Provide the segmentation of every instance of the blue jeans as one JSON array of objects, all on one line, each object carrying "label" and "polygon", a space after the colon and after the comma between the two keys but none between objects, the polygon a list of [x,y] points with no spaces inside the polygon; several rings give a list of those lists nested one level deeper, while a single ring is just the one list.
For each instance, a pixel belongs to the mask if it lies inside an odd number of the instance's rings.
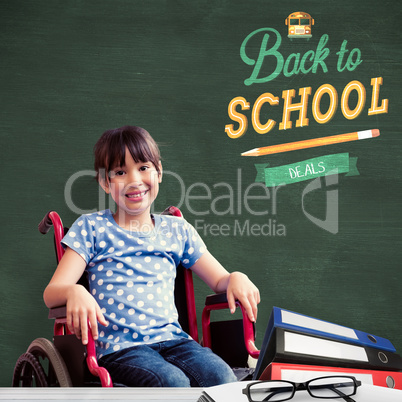
[{"label": "blue jeans", "polygon": [[114,383],[118,383],[131,387],[206,387],[236,381],[236,377],[230,367],[220,357],[216,355],[208,348],[203,347],[193,340],[184,338],[159,343],[142,345],[131,347],[106,355],[99,360],[99,364],[108,370]]}]

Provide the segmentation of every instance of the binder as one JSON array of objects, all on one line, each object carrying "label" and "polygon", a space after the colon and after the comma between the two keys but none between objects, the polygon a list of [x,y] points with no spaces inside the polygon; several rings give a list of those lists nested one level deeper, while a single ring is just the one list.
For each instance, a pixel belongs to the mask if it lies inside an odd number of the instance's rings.
[{"label": "binder", "polygon": [[328,337],[337,340],[348,343],[375,348],[392,352],[397,352],[392,343],[387,339],[357,330],[314,318],[277,307],[273,307],[267,329],[268,335],[272,333],[273,329],[278,327],[286,329],[299,331],[308,334]]},{"label": "binder", "polygon": [[313,365],[343,367],[390,371],[402,370],[402,358],[398,354],[373,348],[345,343],[326,337],[320,337],[306,334],[299,331],[291,331],[280,328],[275,328],[270,339],[267,347],[261,350],[253,378],[258,380],[266,367],[273,362],[289,363]]},{"label": "binder", "polygon": [[368,370],[352,368],[339,367],[321,366],[303,365],[283,363],[277,363],[273,362],[264,371],[260,379],[263,380],[286,380],[296,382],[304,382],[314,378],[333,375],[342,375],[353,376],[363,383],[378,386],[402,390],[402,372],[392,371]]}]

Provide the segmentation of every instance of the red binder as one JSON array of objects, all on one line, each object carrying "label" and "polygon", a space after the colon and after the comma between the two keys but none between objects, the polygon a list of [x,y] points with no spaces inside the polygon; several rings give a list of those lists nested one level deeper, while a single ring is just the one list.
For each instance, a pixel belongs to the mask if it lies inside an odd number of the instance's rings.
[{"label": "red binder", "polygon": [[260,377],[261,380],[286,380],[296,382],[304,382],[317,377],[333,375],[351,375],[355,377],[363,383],[402,390],[402,372],[396,371],[368,370],[340,367],[319,366],[278,363],[272,362],[274,363],[269,364]]}]

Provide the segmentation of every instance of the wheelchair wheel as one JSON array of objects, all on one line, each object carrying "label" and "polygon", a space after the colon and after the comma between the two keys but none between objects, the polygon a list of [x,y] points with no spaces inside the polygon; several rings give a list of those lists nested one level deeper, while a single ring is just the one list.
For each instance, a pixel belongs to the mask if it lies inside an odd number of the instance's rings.
[{"label": "wheelchair wheel", "polygon": [[47,387],[48,385],[45,372],[37,359],[33,354],[29,353],[25,353],[19,357],[15,366],[12,387],[33,387],[35,386],[40,387]]},{"label": "wheelchair wheel", "polygon": [[[45,338],[36,338],[30,345],[27,350],[27,353],[21,356],[16,365],[14,372],[13,386],[37,386],[60,387],[71,387],[72,385],[71,379],[63,359],[52,342]],[[37,381],[29,383],[29,381],[22,378],[26,376],[24,372],[32,369],[24,369],[24,366],[30,365],[32,368],[36,363],[31,364],[31,356],[29,362],[24,363],[27,357],[23,358],[24,355],[28,355],[33,356],[44,374],[45,381]]]}]

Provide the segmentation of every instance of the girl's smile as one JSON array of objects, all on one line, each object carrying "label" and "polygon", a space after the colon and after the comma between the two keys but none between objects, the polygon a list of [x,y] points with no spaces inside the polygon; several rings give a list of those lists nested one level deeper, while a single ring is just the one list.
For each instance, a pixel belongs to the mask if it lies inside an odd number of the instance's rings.
[{"label": "girl's smile", "polygon": [[148,194],[149,190],[146,190],[141,192],[133,190],[128,190],[130,191],[126,192],[125,197],[126,197],[128,201],[141,202],[145,197]]}]

